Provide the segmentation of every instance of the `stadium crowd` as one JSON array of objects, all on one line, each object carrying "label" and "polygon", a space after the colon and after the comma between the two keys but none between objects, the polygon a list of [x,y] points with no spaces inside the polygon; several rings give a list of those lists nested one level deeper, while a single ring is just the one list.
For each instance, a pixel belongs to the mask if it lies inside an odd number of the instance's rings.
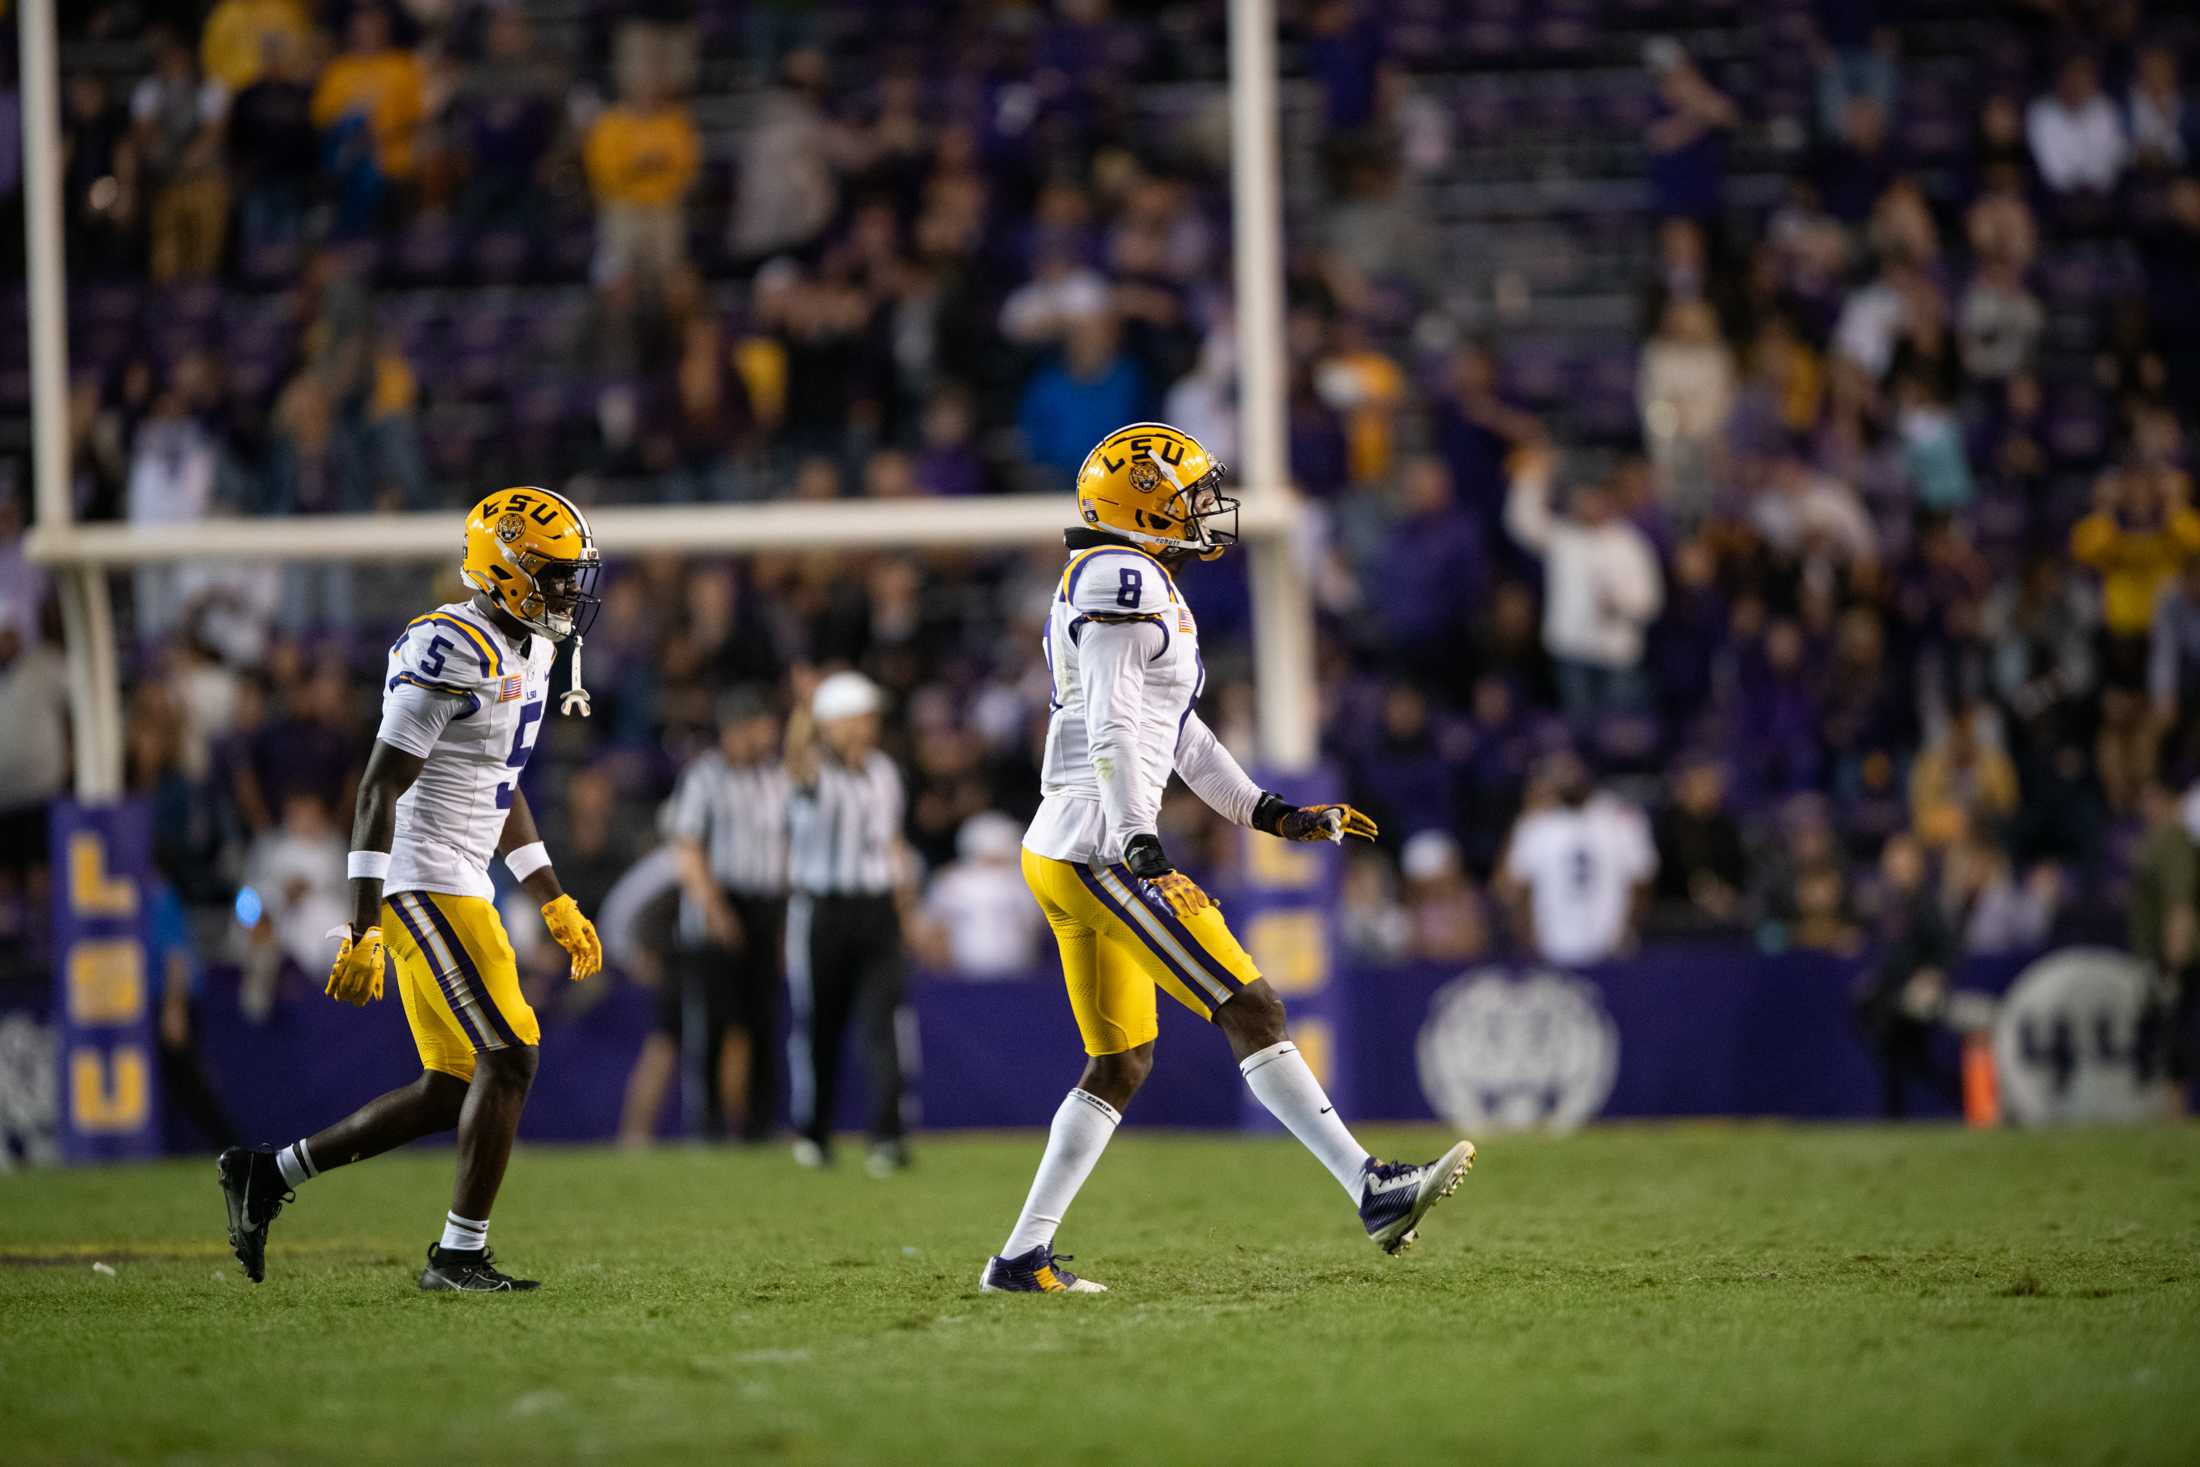
[{"label": "stadium crowd", "polygon": [[[2189,837],[2170,795],[2200,772],[2200,535],[2187,442],[2200,389],[2200,116],[2181,77],[2195,29],[2134,0],[1956,4],[1562,0],[1551,5],[1286,3],[1291,458],[1319,525],[1304,562],[1319,599],[1325,757],[1387,836],[1347,874],[1347,941],[1376,955],[1463,958],[1537,936],[1538,891],[1589,878],[1511,836],[1519,820],[1579,819],[1600,852],[1598,922],[1557,956],[1591,962],[1660,932],[1721,932],[1846,953],[1901,939],[1926,901],[1969,950],[2024,948],[2056,931],[2120,933],[2134,868]],[[1221,6],[377,0],[93,0],[66,10],[65,162],[78,512],[157,526],[208,514],[460,507],[496,484],[548,478],[583,501],[983,495],[1051,488],[1118,422],[1163,416],[1235,457]],[[720,563],[618,555],[588,652],[597,716],[553,721],[536,765],[565,883],[590,906],[655,843],[648,823],[612,813],[662,802],[732,687],[789,691],[825,665],[859,665],[890,691],[914,849],[952,912],[1021,910],[997,819],[1032,809],[1047,686],[1033,629],[1059,554],[771,555]],[[192,905],[229,910],[244,886],[269,903],[256,961],[320,967],[373,685],[388,631],[422,599],[415,567],[141,570],[130,581],[129,783],[156,801],[162,867]],[[67,779],[52,598],[19,551],[27,464],[0,500],[0,723],[11,870],[0,928],[36,928],[35,819]],[[1442,208],[1498,156],[1603,137],[1623,175],[1518,211],[1623,273],[1595,282],[1631,319],[1596,350],[1561,349],[1582,283],[1460,264],[1485,238]],[[1242,564],[1190,572],[1213,659],[1208,718],[1233,747],[1254,749]],[[1222,831],[1185,800],[1169,840],[1195,868],[1227,860]],[[936,963],[1000,972],[1003,954],[958,955],[951,914],[922,937]]]}]

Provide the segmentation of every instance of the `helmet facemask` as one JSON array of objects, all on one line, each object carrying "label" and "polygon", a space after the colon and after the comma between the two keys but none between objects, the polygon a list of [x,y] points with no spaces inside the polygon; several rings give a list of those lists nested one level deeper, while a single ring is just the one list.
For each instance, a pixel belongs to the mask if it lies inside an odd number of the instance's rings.
[{"label": "helmet facemask", "polygon": [[515,616],[533,631],[560,641],[585,636],[602,605],[595,591],[602,564],[592,542],[588,542],[576,559],[550,559],[530,554],[519,556],[515,566],[529,583],[530,591],[513,610]]},{"label": "helmet facemask", "polygon": [[1227,468],[1216,461],[1207,473],[1198,480],[1178,490],[1169,503],[1170,512],[1182,520],[1186,528],[1187,550],[1205,560],[1216,559],[1228,548],[1239,543],[1238,518],[1240,500],[1219,492]]}]

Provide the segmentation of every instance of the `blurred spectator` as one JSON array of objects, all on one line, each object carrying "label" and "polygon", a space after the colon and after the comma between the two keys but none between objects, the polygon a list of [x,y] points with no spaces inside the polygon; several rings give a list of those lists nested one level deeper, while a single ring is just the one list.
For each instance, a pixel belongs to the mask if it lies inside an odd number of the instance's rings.
[{"label": "blurred spectator", "polygon": [[2200,115],[2188,104],[2183,91],[2177,52],[2168,45],[2149,45],[2139,52],[2127,99],[2126,112],[2133,161],[2142,168],[2174,173],[2200,154]]},{"label": "blurred spectator", "polygon": [[1928,511],[1948,513],[1969,505],[1975,492],[1962,423],[1934,374],[1922,369],[1899,373],[1895,385],[1895,429],[1901,441],[1906,474],[1917,502]]},{"label": "blurred spectator", "polygon": [[1643,355],[1638,394],[1644,436],[1666,500],[1683,523],[1693,523],[1707,511],[1720,466],[1719,453],[1736,391],[1733,357],[1718,334],[1717,320],[1709,305],[1699,301],[1674,301]]},{"label": "blurred spectator", "polygon": [[1817,83],[1818,124],[1822,132],[1837,129],[1851,101],[1867,98],[1885,113],[1893,112],[1898,86],[1898,46],[1894,31],[1878,22],[1877,7],[1873,0],[1842,0],[1832,4],[1820,3],[1812,6],[1819,56]]},{"label": "blurred spectator", "polygon": [[1575,486],[1565,516],[1554,516],[1549,503],[1553,465],[1548,453],[1533,449],[1518,460],[1508,499],[1506,525],[1515,541],[1545,561],[1544,644],[1550,653],[1567,713],[1577,720],[1642,708],[1646,701],[1641,669],[1645,628],[1659,615],[1664,587],[1654,549],[1640,530],[1620,517],[1609,495],[1601,487]]},{"label": "blurred spectator", "polygon": [[701,140],[687,108],[654,85],[601,113],[587,136],[583,159],[598,210],[595,273],[598,282],[654,285],[685,263],[687,247],[684,205],[700,170]]},{"label": "blurred spectator", "polygon": [[1975,837],[1948,852],[1946,905],[1961,923],[1963,951],[1971,955],[2039,950],[2048,941],[2061,899],[2061,878],[2054,866],[2042,864],[2020,881],[2006,851],[1989,839]]},{"label": "blurred spectator", "polygon": [[312,119],[324,132],[340,135],[331,144],[351,156],[356,143],[346,129],[363,127],[368,156],[380,180],[403,183],[414,175],[418,133],[426,111],[426,73],[419,55],[394,43],[391,18],[379,0],[367,0],[351,11],[343,48],[328,61],[312,98]]},{"label": "blurred spectator", "polygon": [[235,93],[228,110],[226,136],[229,174],[240,193],[238,226],[246,252],[295,242],[303,230],[305,212],[315,191],[320,148],[312,116],[312,93],[305,41],[279,29],[268,33],[251,81]]},{"label": "blurred spectator", "polygon": [[1726,774],[1715,759],[1699,755],[1681,762],[1675,778],[1671,803],[1654,822],[1660,925],[1679,930],[1731,930],[1740,927],[1747,863],[1739,824],[1727,808]]},{"label": "blurred spectator", "polygon": [[234,97],[261,79],[271,54],[301,54],[313,38],[308,7],[300,0],[219,0],[208,13],[200,40],[200,59],[206,76]]},{"label": "blurred spectator", "polygon": [[68,689],[61,653],[24,627],[22,617],[0,618],[0,744],[9,754],[0,764],[0,882],[16,889],[0,893],[0,906],[18,896],[30,870],[46,866],[48,805],[63,794],[71,766],[67,736]]},{"label": "blurred spectator", "polygon": [[1614,795],[1598,791],[1583,761],[1569,753],[1550,760],[1542,780],[1549,801],[1522,814],[1509,839],[1498,882],[1522,939],[1540,958],[1570,966],[1590,965],[1633,949],[1659,860],[1643,812]]},{"label": "blurred spectator", "polygon": [[757,260],[807,245],[825,229],[839,203],[839,185],[833,163],[834,137],[822,105],[827,65],[822,52],[804,49],[786,56],[780,85],[766,96],[757,126],[748,133],[742,150],[729,241],[732,252],[744,260]]},{"label": "blurred spectator", "polygon": [[1845,98],[1831,135],[1813,160],[1810,172],[1819,185],[1825,210],[1835,222],[1852,226],[1863,222],[1897,177],[1898,166],[1889,134],[1890,109],[1881,99],[1870,95],[1856,95]]},{"label": "blurred spectator", "polygon": [[1400,477],[1396,513],[1378,557],[1367,569],[1366,581],[1372,591],[1390,653],[1421,676],[1442,680],[1456,670],[1459,636],[1484,598],[1482,547],[1473,522],[1458,507],[1446,462],[1432,454],[1409,459]]},{"label": "blurred spectator", "polygon": [[2135,468],[2105,473],[2096,491],[2095,510],[2075,526],[2070,537],[2072,557],[2102,577],[2103,720],[2095,751],[2098,773],[2113,808],[2130,808],[2152,771],[2158,733],[2145,706],[2154,614],[2163,587],[2200,553],[2200,516],[2183,500],[2181,479]]},{"label": "blurred spectator", "polygon": [[1060,476],[1054,482],[1065,483],[1095,444],[1117,426],[1142,419],[1147,387],[1139,364],[1121,349],[1117,323],[1105,312],[1079,317],[1067,332],[1061,359],[1036,371],[1024,393],[1017,418],[1032,462]]},{"label": "blurred spectator", "polygon": [[1709,219],[1722,208],[1728,135],[1740,124],[1740,113],[1732,101],[1709,82],[1678,42],[1659,36],[1644,45],[1644,61],[1657,83],[1658,114],[1649,127],[1648,137],[1652,153],[1650,176],[1654,211],[1660,215]]},{"label": "blurred spectator", "polygon": [[155,40],[155,71],[139,83],[130,100],[134,141],[149,201],[150,275],[157,282],[206,277],[220,267],[227,236],[229,188],[221,167],[221,123],[228,97],[220,83],[200,78],[190,48],[174,33],[162,31]]},{"label": "blurred spectator", "polygon": [[1983,705],[1973,704],[1956,711],[1941,732],[1922,748],[1911,770],[1910,795],[1914,825],[1918,838],[1929,846],[1950,846],[1976,834],[1990,839],[2017,810],[2019,792],[2015,767],[2000,744],[1993,718]]},{"label": "blurred spectator", "polygon": [[1826,802],[1817,796],[1799,796],[1783,805],[1771,833],[1773,843],[1753,862],[1750,907],[1757,917],[1759,945],[1770,952],[1790,948],[1849,956],[1861,949],[1863,937],[1853,920],[1851,891]]},{"label": "blurred spectator", "polygon": [[350,887],[345,864],[346,843],[336,829],[322,793],[300,789],[286,791],[279,807],[281,822],[258,835],[247,854],[244,869],[245,893],[239,897],[238,917],[247,934],[242,1006],[254,1021],[266,1021],[278,999],[278,983],[285,970],[320,985],[330,958],[329,931],[350,922]]},{"label": "blurred spectator", "polygon": [[1441,831],[1425,830],[1406,840],[1400,855],[1407,938],[1405,955],[1429,961],[1454,962],[1478,957],[1489,945],[1481,905],[1466,873],[1458,843]]},{"label": "blurred spectator", "polygon": [[2034,99],[2026,111],[2026,135],[2034,163],[2043,182],[2057,194],[2090,193],[2104,195],[2115,188],[2130,158],[2130,147],[2116,106],[2101,90],[2099,64],[2093,56],[2081,52],[2067,56],[2058,66],[2053,90]]},{"label": "blurred spectator", "polygon": [[1909,1115],[1911,1085],[1922,1083],[1927,1091],[1953,1106],[1958,1099],[1954,1075],[1934,1053],[1933,1042],[1948,997],[1949,973],[1960,952],[1957,936],[1945,916],[1922,848],[1906,837],[1889,840],[1881,859],[1880,960],[1858,991],[1857,1009],[1861,1025],[1877,1053],[1882,1073],[1882,1112],[1892,1120]]},{"label": "blurred spectator", "polygon": [[1497,359],[1488,347],[1477,342],[1452,354],[1435,406],[1435,430],[1438,448],[1447,462],[1458,502],[1474,519],[1486,548],[1495,549],[1499,544],[1507,482],[1507,460],[1513,452],[1541,437],[1541,424],[1512,404],[1499,392]]},{"label": "blurred spectator", "polygon": [[1381,480],[1391,471],[1396,440],[1397,418],[1405,397],[1406,379],[1398,363],[1374,344],[1364,322],[1348,317],[1333,322],[1326,351],[1315,366],[1314,389],[1323,404],[1336,414],[1345,436],[1347,478],[1361,486]]},{"label": "blurred spectator", "polygon": [[1750,503],[1750,520],[1771,550],[1792,560],[1823,558],[1830,565],[1846,568],[1879,559],[1878,532],[1858,494],[1841,480],[1815,469],[1806,457],[1792,451],[1775,456],[1765,490]]},{"label": "blurred spectator", "polygon": [[1038,967],[1044,920],[1019,871],[1022,826],[1010,817],[990,811],[966,818],[957,835],[957,859],[932,876],[923,898],[915,943],[922,959],[937,970],[971,981],[1024,976]]},{"label": "blurred spectator", "polygon": [[1993,384],[2030,367],[2046,324],[2046,312],[2037,297],[2026,287],[2018,257],[2005,249],[1982,255],[1979,270],[1961,297],[1956,319],[1959,351],[1964,370],[1975,380]]},{"label": "blurred spectator", "polygon": [[454,124],[469,169],[462,207],[474,228],[526,234],[559,127],[557,67],[536,55],[531,26],[521,5],[505,2],[488,10],[481,61],[465,70],[452,105]]},{"label": "blurred spectator", "polygon": [[1040,255],[1031,278],[1008,295],[1000,316],[1001,333],[1012,342],[1039,350],[1065,342],[1075,328],[1108,312],[1110,296],[1106,279],[1067,249],[1054,249]]},{"label": "blurred spectator", "polygon": [[[1413,941],[1412,921],[1400,900],[1395,877],[1390,861],[1381,855],[1366,854],[1348,861],[1341,886],[1338,914],[1340,941],[1348,952],[1381,960],[1396,960],[1410,953]],[[1402,861],[1411,844],[1409,840],[1399,854]]]}]

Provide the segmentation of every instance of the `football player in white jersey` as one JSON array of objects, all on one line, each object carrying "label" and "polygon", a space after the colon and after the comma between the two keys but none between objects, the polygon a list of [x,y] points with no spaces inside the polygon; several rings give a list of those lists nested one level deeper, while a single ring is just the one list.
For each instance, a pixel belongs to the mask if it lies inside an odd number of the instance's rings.
[{"label": "football player in white jersey", "polygon": [[458,1175],[451,1208],[418,1282],[423,1291],[501,1292],[539,1287],[499,1272],[487,1247],[488,1222],[538,1060],[539,1025],[520,988],[515,958],[494,906],[489,864],[496,855],[541,908],[550,933],[570,954],[573,981],[598,971],[603,953],[594,927],[559,885],[519,780],[542,726],[556,642],[574,642],[572,683],[560,709],[588,712],[579,669],[580,640],[594,617],[599,556],[587,523],[572,501],[550,490],[526,486],[495,493],[476,505],[467,522],[462,576],[475,594],[414,619],[390,647],[380,726],[359,788],[349,867],[356,907],[327,984],[328,996],[360,1007],[383,996],[387,952],[424,1070],[416,1082],[380,1097],[323,1131],[278,1150],[231,1148],[218,1159],[233,1249],[254,1283],[263,1279],[267,1227],[297,1187],[321,1172],[385,1152],[421,1136],[456,1128]]},{"label": "football player in white jersey", "polygon": [[1052,1249],[1056,1228],[1151,1068],[1157,1026],[1157,988],[1222,1030],[1253,1093],[1329,1170],[1357,1208],[1367,1234],[1388,1253],[1408,1247],[1428,1209],[1456,1188],[1476,1154],[1464,1139],[1427,1165],[1378,1161],[1356,1142],[1287,1034],[1283,1005],[1204,892],[1172,864],[1155,830],[1162,794],[1173,771],[1214,810],[1236,823],[1292,841],[1373,839],[1375,823],[1348,805],[1295,806],[1255,785],[1195,712],[1205,677],[1194,616],[1174,577],[1187,560],[1213,560],[1235,541],[1236,501],[1220,493],[1223,470],[1191,436],[1167,425],[1138,422],[1111,433],[1084,460],[1076,484],[1082,526],[1065,533],[1071,554],[1052,600],[1045,637],[1053,704],[1042,769],[1043,801],[1023,840],[1023,873],[1057,938],[1071,1005],[1089,1059],[1059,1110],[1027,1202],[1001,1252],[989,1260],[979,1282],[986,1292],[1093,1292],[1103,1286],[1069,1272]]}]

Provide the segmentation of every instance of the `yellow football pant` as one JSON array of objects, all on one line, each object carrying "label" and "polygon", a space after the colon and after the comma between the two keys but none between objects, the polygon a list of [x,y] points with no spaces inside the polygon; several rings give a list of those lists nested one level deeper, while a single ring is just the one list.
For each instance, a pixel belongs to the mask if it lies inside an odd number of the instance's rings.
[{"label": "yellow football pant", "polygon": [[482,898],[408,890],[386,897],[380,913],[387,951],[396,962],[401,1000],[424,1068],[471,1081],[478,1052],[539,1044],[539,1022],[520,989],[516,958],[493,903]]},{"label": "yellow football pant", "polygon": [[1259,980],[1259,971],[1213,905],[1186,920],[1122,865],[1083,866],[1022,851],[1022,874],[1046,916],[1058,944],[1071,1005],[1088,1055],[1119,1053],[1152,1041],[1158,1034],[1156,987],[1205,1019],[1240,987]]}]

